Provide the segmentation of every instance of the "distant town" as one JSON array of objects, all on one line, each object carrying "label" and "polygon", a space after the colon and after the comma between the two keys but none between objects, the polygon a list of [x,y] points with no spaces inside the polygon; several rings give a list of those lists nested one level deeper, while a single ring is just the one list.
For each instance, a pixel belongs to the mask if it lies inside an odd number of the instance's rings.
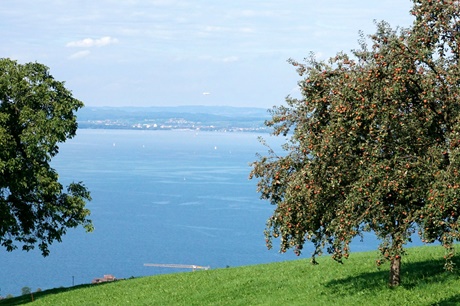
[{"label": "distant town", "polygon": [[183,129],[207,131],[248,132],[268,132],[269,130],[264,124],[265,120],[270,118],[267,109],[259,108],[204,106],[180,106],[176,107],[86,107],[82,109],[77,113],[79,128],[110,129],[130,129],[153,130],[166,130]]}]

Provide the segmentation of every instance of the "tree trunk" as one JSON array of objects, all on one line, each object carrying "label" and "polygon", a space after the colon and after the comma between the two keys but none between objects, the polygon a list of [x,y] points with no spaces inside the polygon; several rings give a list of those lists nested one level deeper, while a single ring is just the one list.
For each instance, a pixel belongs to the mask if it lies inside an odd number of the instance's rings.
[{"label": "tree trunk", "polygon": [[394,287],[399,286],[400,282],[400,272],[401,262],[401,258],[398,254],[391,259],[390,270],[389,281],[389,285],[390,287]]}]

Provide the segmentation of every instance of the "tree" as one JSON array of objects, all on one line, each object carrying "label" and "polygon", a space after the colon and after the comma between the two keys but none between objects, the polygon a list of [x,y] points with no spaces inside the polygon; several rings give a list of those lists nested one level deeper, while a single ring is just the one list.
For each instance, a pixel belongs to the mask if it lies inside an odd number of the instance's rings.
[{"label": "tree", "polygon": [[281,253],[292,247],[299,255],[306,241],[311,241],[315,248],[312,261],[325,250],[340,262],[349,256],[351,240],[367,231],[373,231],[380,241],[378,265],[390,261],[390,286],[397,286],[400,282],[401,257],[405,254],[404,246],[416,231],[427,244],[439,240],[446,249],[446,268],[452,268],[453,242],[459,239],[460,191],[460,114],[459,71],[460,34],[459,1],[415,0],[412,12],[416,17],[412,28],[392,30],[386,22],[378,22],[376,34],[367,37],[361,36],[359,49],[352,51],[350,55],[341,52],[327,62],[316,60],[313,55],[303,63],[290,60],[302,78],[299,82],[302,98],[287,97],[285,106],[274,107],[271,111],[272,118],[265,124],[273,129],[273,135],[290,137],[284,148],[286,153],[279,156],[270,148],[268,156],[262,156],[252,165],[251,178],[258,178],[258,190],[262,197],[277,206],[268,220],[265,233],[267,245],[271,249],[273,238],[280,238]]},{"label": "tree", "polygon": [[49,245],[56,241],[60,242],[67,229],[83,225],[87,231],[92,230],[92,224],[88,217],[90,213],[85,207],[86,201],[90,200],[90,193],[82,183],[71,183],[64,192],[63,187],[58,181],[58,174],[50,165],[51,158],[59,152],[58,144],[75,135],[77,128],[75,112],[84,104],[71,96],[71,92],[66,89],[63,82],[58,82],[50,75],[47,67],[38,63],[29,63],[22,65],[9,59],[0,59],[0,227],[0,243],[8,252],[17,248],[17,243],[22,244],[22,250],[32,250],[37,243],[44,257],[49,254]]},{"label": "tree", "polygon": [[25,286],[25,288],[24,286],[21,290],[21,294],[24,295],[28,295],[32,293],[32,291],[30,287]]}]

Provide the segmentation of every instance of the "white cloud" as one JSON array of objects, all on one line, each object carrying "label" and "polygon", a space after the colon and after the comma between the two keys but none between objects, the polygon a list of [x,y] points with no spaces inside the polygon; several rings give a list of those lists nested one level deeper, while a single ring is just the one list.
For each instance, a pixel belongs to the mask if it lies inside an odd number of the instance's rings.
[{"label": "white cloud", "polygon": [[226,57],[222,59],[222,61],[227,63],[230,62],[235,62],[239,60],[239,57],[235,56],[228,56],[230,57]]},{"label": "white cloud", "polygon": [[[205,55],[200,55],[202,56],[198,56],[197,59],[203,61],[217,62],[226,63],[231,63],[239,61],[241,59],[237,56],[230,56],[224,57]],[[177,60],[187,60],[187,58],[177,58]]]},{"label": "white cloud", "polygon": [[118,43],[118,39],[110,37],[111,36],[106,36],[99,39],[86,38],[82,40],[77,41],[73,41],[66,44],[66,47],[80,47],[84,48],[95,47],[99,47],[106,46],[112,44]]},{"label": "white cloud", "polygon": [[90,51],[88,50],[83,50],[85,51],[80,51],[73,54],[68,58],[73,59],[77,59],[85,57],[89,55],[90,53]]},{"label": "white cloud", "polygon": [[206,26],[205,29],[205,31],[210,32],[219,32],[227,30],[228,29],[218,26]]},{"label": "white cloud", "polygon": [[251,27],[243,27],[238,30],[242,33],[254,33],[256,32],[255,28]]},{"label": "white cloud", "polygon": [[279,11],[261,10],[254,10],[248,9],[246,10],[242,10],[239,12],[237,12],[237,15],[239,15],[243,17],[247,17],[251,18],[263,16],[261,17],[271,17],[279,15]]}]

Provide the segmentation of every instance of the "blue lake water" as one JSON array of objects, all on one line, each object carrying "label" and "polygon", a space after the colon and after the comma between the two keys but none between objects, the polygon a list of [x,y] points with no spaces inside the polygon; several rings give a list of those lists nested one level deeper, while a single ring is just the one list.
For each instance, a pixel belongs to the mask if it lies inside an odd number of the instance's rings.
[{"label": "blue lake water", "polygon": [[[266,250],[263,233],[266,221],[274,207],[260,199],[256,191],[256,181],[247,180],[250,170],[249,163],[256,159],[255,152],[266,153],[266,148],[256,140],[260,134],[182,131],[89,130],[81,129],[75,138],[61,145],[60,153],[54,158],[52,164],[60,175],[60,180],[64,185],[72,181],[83,181],[91,192],[93,199],[88,205],[95,228],[93,233],[85,233],[82,228],[72,229],[63,238],[63,242],[54,244],[48,257],[42,258],[38,251],[24,252],[19,250],[9,253],[0,248],[0,295],[19,295],[22,287],[27,286],[34,290],[89,283],[94,278],[109,274],[122,278],[144,276],[165,273],[189,271],[169,268],[145,267],[144,263],[201,265],[220,268],[297,259],[292,253],[279,254],[277,248]],[[376,249],[377,241],[371,235],[362,242],[356,241],[352,246],[353,251]],[[310,257],[311,248],[307,246],[301,258]],[[279,145],[282,141],[276,140],[272,144]]]}]

